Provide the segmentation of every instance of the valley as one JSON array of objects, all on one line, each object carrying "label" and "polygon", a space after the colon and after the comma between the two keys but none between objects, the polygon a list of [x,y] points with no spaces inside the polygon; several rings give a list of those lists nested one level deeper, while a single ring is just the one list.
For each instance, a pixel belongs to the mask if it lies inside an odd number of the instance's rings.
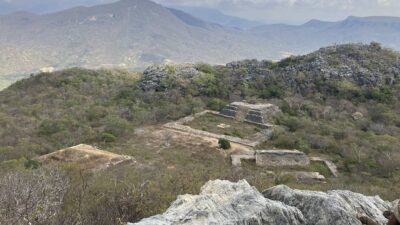
[{"label": "valley", "polygon": [[[134,223],[151,216],[164,213],[179,194],[201,194],[201,187],[211,180],[226,180],[219,190],[235,186],[239,190],[250,190],[262,204],[266,204],[258,192],[282,184],[301,190],[348,190],[368,195],[378,195],[387,202],[398,198],[400,183],[399,151],[400,131],[399,79],[400,75],[399,53],[376,44],[348,44],[326,47],[306,55],[290,57],[277,62],[251,60],[235,61],[225,65],[195,64],[174,64],[151,66],[141,72],[134,72],[124,69],[91,69],[75,68],[46,73],[40,73],[18,81],[0,92],[0,185],[0,200],[4,205],[12,194],[12,186],[30,186],[32,190],[57,190],[56,196],[63,196],[63,202],[55,201],[52,210],[45,207],[49,200],[38,195],[28,201],[46,209],[36,218],[35,206],[23,216],[40,223],[59,224],[103,224]],[[231,165],[236,155],[272,157],[286,153],[285,160],[278,158],[276,163],[287,163],[295,157],[305,159],[297,164],[271,168],[261,165],[262,161],[252,158],[240,160],[240,166]],[[4,224],[22,224],[20,218],[12,208],[23,207],[19,206],[0,208],[0,213],[10,216],[0,218]],[[228,140],[232,148],[224,150],[220,142],[221,136],[260,142],[250,146]],[[301,182],[305,175],[297,172],[316,172],[324,176],[324,180]],[[215,136],[201,135],[171,128],[168,124],[184,126],[203,134],[207,132]],[[117,162],[128,156],[133,162],[107,167],[114,158]],[[283,201],[278,193],[262,192],[266,196]],[[68,165],[69,157],[76,159],[84,167]],[[210,191],[219,182],[210,182]],[[47,180],[46,185],[34,181]],[[40,157],[54,159],[40,161]],[[90,170],[98,165],[100,170]],[[337,175],[331,168],[337,167]],[[265,135],[259,140],[256,135]],[[304,166],[308,158],[311,162]]]}]

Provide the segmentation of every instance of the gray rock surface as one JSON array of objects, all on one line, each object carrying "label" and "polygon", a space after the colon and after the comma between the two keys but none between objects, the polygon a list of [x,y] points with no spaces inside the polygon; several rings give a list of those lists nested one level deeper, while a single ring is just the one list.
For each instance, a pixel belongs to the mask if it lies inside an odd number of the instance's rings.
[{"label": "gray rock surface", "polygon": [[250,185],[244,180],[234,183],[227,181],[216,180],[208,182],[202,189],[200,195],[184,195],[179,197],[164,214],[159,215],[145,219],[137,223],[127,225],[248,225],[361,225],[357,218],[357,215],[365,215],[375,220],[382,225],[388,221],[382,215],[385,210],[389,210],[392,204],[383,200],[378,197],[370,197],[348,191],[331,191],[326,193],[322,192],[293,190],[286,186],[282,185],[271,188],[263,192],[263,195]]},{"label": "gray rock surface", "polygon": [[348,191],[330,191],[326,193],[322,192],[308,191],[294,190],[284,185],[280,185],[269,189],[263,192],[263,194],[266,198],[271,199],[285,203],[286,205],[295,207],[301,210],[309,225],[329,225],[333,224],[338,225],[361,225],[357,218],[357,215],[365,215],[383,225],[387,223],[387,219],[383,215],[383,211],[391,209],[391,203],[387,202],[376,196],[374,197],[369,197]]},{"label": "gray rock surface", "polygon": [[293,57],[280,61],[277,68],[267,61],[247,60],[227,64],[225,67],[231,71],[231,76],[241,81],[246,80],[251,80],[255,81],[262,79],[272,82],[277,78],[293,88],[298,92],[320,91],[316,88],[327,82],[334,81],[345,81],[355,85],[372,87],[386,85],[392,85],[398,82],[400,78],[400,62],[389,56],[393,54],[376,46],[373,44],[369,45],[355,44],[343,44],[322,48],[312,53],[303,56]]},{"label": "gray rock surface", "polygon": [[227,181],[216,180],[208,182],[203,188],[199,195],[184,195],[179,197],[164,214],[155,216],[136,223],[136,225],[207,225],[261,225],[265,224],[278,225],[288,224],[295,225],[304,225],[306,224],[302,215],[298,209],[286,205],[280,202],[270,200],[265,198],[253,187],[252,187],[244,180],[234,183]]},{"label": "gray rock surface", "polygon": [[183,65],[164,65],[150,66],[143,72],[143,76],[139,84],[142,89],[146,91],[150,91],[152,90],[159,91],[163,91],[166,89],[162,83],[166,78],[170,77],[174,77],[178,78],[182,80],[188,80],[198,75],[203,74],[195,68],[194,65],[189,64]]}]

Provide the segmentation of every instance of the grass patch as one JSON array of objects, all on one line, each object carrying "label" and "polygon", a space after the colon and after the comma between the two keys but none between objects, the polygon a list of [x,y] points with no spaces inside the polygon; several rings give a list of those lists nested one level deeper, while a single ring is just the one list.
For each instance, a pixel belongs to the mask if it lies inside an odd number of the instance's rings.
[{"label": "grass patch", "polygon": [[311,162],[310,165],[310,171],[316,172],[320,172],[319,173],[327,178],[332,177],[332,174],[326,165],[322,162]]}]

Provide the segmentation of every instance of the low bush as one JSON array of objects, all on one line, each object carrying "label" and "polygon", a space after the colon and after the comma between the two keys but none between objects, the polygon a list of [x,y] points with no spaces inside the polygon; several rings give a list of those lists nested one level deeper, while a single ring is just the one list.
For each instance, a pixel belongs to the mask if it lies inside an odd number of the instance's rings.
[{"label": "low bush", "polygon": [[106,142],[104,143],[109,143],[114,142],[118,139],[112,134],[108,133],[102,133],[101,137],[101,141]]},{"label": "low bush", "polygon": [[34,160],[29,160],[25,162],[24,165],[26,169],[32,169],[34,170],[39,168],[42,164],[40,161]]},{"label": "low bush", "polygon": [[218,144],[219,142],[219,147],[222,149],[227,150],[231,148],[231,145],[229,141],[225,139],[219,139]]}]

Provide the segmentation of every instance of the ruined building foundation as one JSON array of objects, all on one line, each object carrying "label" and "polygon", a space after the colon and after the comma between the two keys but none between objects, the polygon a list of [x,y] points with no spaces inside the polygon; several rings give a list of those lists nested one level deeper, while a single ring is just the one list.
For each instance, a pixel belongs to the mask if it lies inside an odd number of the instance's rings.
[{"label": "ruined building foundation", "polygon": [[308,156],[304,153],[300,151],[294,150],[259,150],[261,151],[256,151],[255,155],[256,163],[258,166],[269,167],[277,167],[298,166],[306,166],[310,165],[310,160]]}]

